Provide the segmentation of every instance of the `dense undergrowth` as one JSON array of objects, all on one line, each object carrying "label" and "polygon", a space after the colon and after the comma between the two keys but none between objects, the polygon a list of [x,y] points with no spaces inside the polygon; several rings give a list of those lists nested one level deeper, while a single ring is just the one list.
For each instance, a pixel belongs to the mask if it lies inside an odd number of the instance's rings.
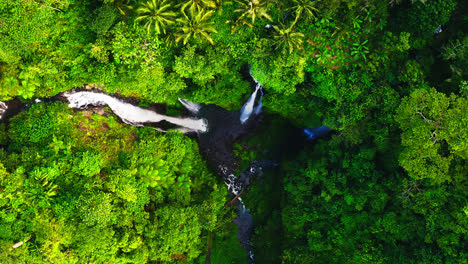
[{"label": "dense undergrowth", "polygon": [[[278,158],[290,140],[286,128],[326,125],[336,130],[332,136],[286,155],[278,168],[266,172],[243,197],[255,218],[256,232],[252,240],[258,263],[467,263],[468,211],[468,112],[468,6],[466,1],[444,0],[347,1],[273,0],[188,0],[184,1],[154,0],[52,0],[14,1],[0,0],[0,100],[46,97],[86,84],[95,85],[109,92],[139,98],[143,103],[166,103],[173,108],[179,96],[197,102],[217,104],[228,109],[239,109],[251,90],[242,73],[245,64],[249,62],[254,77],[265,86],[264,106],[269,117],[264,120],[256,137],[239,144],[235,151],[243,163],[253,159]],[[236,214],[225,202],[229,200],[225,188],[200,157],[195,140],[177,133],[161,134],[150,128],[136,128],[121,124],[112,115],[100,116],[87,112],[74,112],[61,103],[37,104],[0,126],[0,263],[204,263],[211,231],[211,263],[243,263],[247,258],[236,241],[236,230],[230,219]]]}]

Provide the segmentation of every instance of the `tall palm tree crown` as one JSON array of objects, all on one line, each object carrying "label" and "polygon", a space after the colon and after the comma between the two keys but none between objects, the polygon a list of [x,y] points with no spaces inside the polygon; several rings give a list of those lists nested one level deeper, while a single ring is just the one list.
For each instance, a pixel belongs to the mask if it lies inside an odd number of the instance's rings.
[{"label": "tall palm tree crown", "polygon": [[149,35],[153,26],[157,34],[161,34],[161,31],[165,33],[168,25],[175,23],[175,18],[177,15],[176,13],[170,10],[171,4],[169,0],[149,0],[136,10],[138,15],[135,21],[146,21],[145,26],[147,29]]},{"label": "tall palm tree crown", "polygon": [[294,32],[292,29],[292,24],[290,27],[286,27],[284,24],[280,23],[280,27],[276,26],[273,26],[274,30],[275,28],[275,33],[274,38],[276,41],[276,45],[281,46],[285,46],[289,47],[289,52],[292,53],[294,49],[297,49],[301,47],[303,40],[304,34],[299,32]]},{"label": "tall palm tree crown", "polygon": [[178,42],[183,39],[184,46],[191,37],[198,38],[201,43],[204,39],[208,41],[213,45],[213,41],[209,33],[218,33],[212,26],[215,22],[210,22],[209,19],[215,11],[198,10],[196,11],[189,8],[189,13],[182,12],[183,15],[184,16],[176,20],[182,25],[177,33],[175,41]]},{"label": "tall palm tree crown", "polygon": [[[252,27],[255,22],[256,18],[265,18],[272,21],[271,17],[267,13],[268,8],[267,5],[267,1],[263,0],[235,0],[241,7],[233,12],[242,12],[241,16],[237,20],[236,24],[243,23],[241,24],[246,24]],[[251,23],[247,22],[250,18]]]},{"label": "tall palm tree crown", "polygon": [[190,12],[194,12],[199,11],[203,9],[205,9],[205,7],[215,8],[218,6],[217,5],[216,1],[212,0],[186,0],[186,1],[180,4],[182,13],[183,12],[186,12],[187,7],[188,8]]},{"label": "tall palm tree crown", "polygon": [[297,20],[303,15],[305,16],[306,20],[308,20],[315,17],[314,11],[315,12],[319,11],[318,10],[315,6],[317,2],[313,0],[293,0],[294,5],[289,9],[295,12],[296,16],[295,20],[293,24],[296,24]]}]

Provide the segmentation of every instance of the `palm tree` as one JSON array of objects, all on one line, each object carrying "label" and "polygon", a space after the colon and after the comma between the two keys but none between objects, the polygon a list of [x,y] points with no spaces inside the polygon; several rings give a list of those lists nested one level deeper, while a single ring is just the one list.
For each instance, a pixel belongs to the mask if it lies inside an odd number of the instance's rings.
[{"label": "palm tree", "polygon": [[175,41],[178,43],[182,38],[185,45],[191,37],[198,38],[201,43],[204,39],[208,40],[213,46],[213,41],[209,33],[218,33],[211,25],[215,23],[208,20],[215,11],[209,11],[203,10],[193,11],[190,8],[188,13],[183,12],[184,16],[176,20],[181,24],[180,30],[176,33],[176,37]]},{"label": "palm tree", "polygon": [[217,8],[217,4],[215,0],[186,0],[186,1],[181,4],[180,4],[182,13],[186,13],[187,6],[190,12],[194,12],[199,11],[206,8],[205,7]]},{"label": "palm tree", "polygon": [[291,0],[294,2],[294,6],[293,6],[289,9],[295,11],[296,17],[293,23],[293,26],[304,13],[306,20],[308,20],[315,17],[314,11],[315,13],[319,10],[315,7],[316,1],[312,0]]},{"label": "palm tree", "polygon": [[[242,12],[242,15],[237,19],[236,24],[233,29],[234,32],[236,28],[245,24],[252,27],[255,22],[256,18],[260,19],[265,18],[272,21],[271,17],[268,15],[267,11],[268,9],[266,0],[235,0],[241,7],[233,12]],[[250,19],[251,23],[247,22]]]},{"label": "palm tree", "polygon": [[286,27],[284,24],[280,23],[280,27],[276,26],[273,26],[274,30],[275,28],[275,33],[274,38],[276,41],[275,45],[282,46],[288,46],[289,48],[289,52],[292,53],[292,52],[295,48],[297,49],[301,47],[303,40],[304,34],[299,32],[296,32],[292,31],[292,27],[293,23],[290,27]]},{"label": "palm tree", "polygon": [[222,6],[225,5],[232,4],[232,1],[230,0],[212,0],[215,2],[217,9],[221,14],[222,12]]},{"label": "palm tree", "polygon": [[136,10],[139,16],[134,21],[146,21],[145,26],[149,34],[153,25],[157,34],[161,34],[161,31],[166,33],[166,29],[168,25],[175,23],[175,18],[177,15],[176,13],[170,10],[171,4],[169,0],[149,0]]},{"label": "palm tree", "polygon": [[133,8],[132,4],[135,5],[136,5],[138,1],[136,0],[116,0],[111,3],[111,4],[116,7],[119,12],[120,13],[125,16],[125,17],[127,20],[130,14],[129,10],[133,10]]}]

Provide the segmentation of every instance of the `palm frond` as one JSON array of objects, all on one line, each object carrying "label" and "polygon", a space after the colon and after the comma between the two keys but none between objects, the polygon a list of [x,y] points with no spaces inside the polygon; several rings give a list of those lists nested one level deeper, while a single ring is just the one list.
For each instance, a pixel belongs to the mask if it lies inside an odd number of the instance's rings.
[{"label": "palm frond", "polygon": [[166,30],[169,25],[174,24],[177,14],[169,9],[173,5],[167,0],[149,0],[148,2],[142,3],[140,7],[136,9],[138,15],[135,21],[146,21],[145,26],[149,35],[153,27],[156,34],[166,33]]}]

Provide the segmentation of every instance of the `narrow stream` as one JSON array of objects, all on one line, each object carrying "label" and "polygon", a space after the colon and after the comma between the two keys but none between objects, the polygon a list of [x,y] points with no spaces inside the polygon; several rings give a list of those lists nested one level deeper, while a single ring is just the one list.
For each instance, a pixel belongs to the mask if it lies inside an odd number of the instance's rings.
[{"label": "narrow stream", "polygon": [[[275,161],[252,161],[245,171],[236,176],[235,172],[239,165],[233,155],[233,144],[242,136],[247,134],[255,128],[257,118],[262,112],[262,105],[263,87],[251,75],[255,85],[254,90],[240,110],[230,111],[216,105],[190,102],[179,98],[180,103],[190,113],[191,117],[174,117],[161,114],[154,111],[136,106],[114,95],[105,94],[101,91],[94,91],[72,90],[62,93],[52,98],[40,100],[36,99],[36,103],[44,101],[64,101],[70,108],[85,109],[89,107],[106,106],[124,122],[130,125],[140,127],[146,125],[151,125],[162,132],[167,130],[157,127],[157,123],[165,121],[175,126],[175,128],[183,133],[196,134],[200,152],[211,166],[224,181],[230,194],[235,197],[248,188],[256,175],[261,174],[264,168],[278,166]],[[250,263],[254,263],[254,256],[251,244],[251,239],[254,229],[253,217],[239,196],[237,206],[238,217],[232,220],[238,227],[238,240],[248,255]],[[0,102],[0,122],[4,122],[21,111],[28,108],[29,104],[22,103],[17,99],[6,102]],[[314,140],[329,133],[330,128],[323,126],[315,129],[306,128],[302,130],[303,137],[310,141]]]}]

